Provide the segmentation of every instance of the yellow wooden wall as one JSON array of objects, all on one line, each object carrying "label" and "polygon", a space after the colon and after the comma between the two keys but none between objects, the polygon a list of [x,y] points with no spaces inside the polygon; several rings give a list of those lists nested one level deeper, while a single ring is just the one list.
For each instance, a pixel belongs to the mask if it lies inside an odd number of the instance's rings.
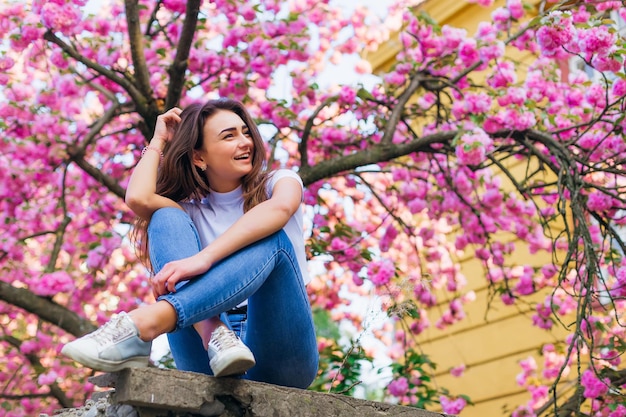
[{"label": "yellow wooden wall", "polygon": [[[476,292],[476,301],[465,305],[466,319],[443,330],[432,327],[426,330],[419,339],[423,351],[438,365],[436,379],[438,385],[449,389],[452,394],[467,394],[475,404],[461,413],[461,417],[478,417],[509,416],[515,405],[524,404],[530,399],[527,390],[517,385],[515,377],[523,370],[518,364],[519,360],[534,356],[541,370],[542,359],[540,353],[543,345],[562,339],[566,331],[557,325],[553,331],[542,330],[531,325],[534,312],[534,304],[544,300],[546,293],[538,294],[527,300],[530,304],[518,307],[506,306],[496,297],[490,301],[484,269],[470,250],[465,258],[461,259],[462,272],[468,279],[467,291],[472,290]],[[479,22],[489,21],[492,10],[503,5],[505,1],[499,0],[489,9],[460,0],[426,0],[420,7],[439,23],[467,29],[470,36],[474,34]],[[375,52],[365,55],[376,72],[389,68],[400,48],[398,39],[392,39]],[[549,254],[530,254],[525,247],[518,245],[515,258],[519,263],[528,262],[539,267],[551,262]],[[450,296],[443,291],[437,295],[442,307],[434,307],[429,311],[431,324],[435,322],[446,308],[446,297]],[[462,378],[452,377],[449,370],[463,363],[467,368]],[[515,52],[514,58],[522,63],[517,68],[523,78],[524,61],[529,62],[530,56]],[[520,162],[517,167],[521,176],[526,162]],[[563,385],[565,390],[571,385],[567,379]]]}]

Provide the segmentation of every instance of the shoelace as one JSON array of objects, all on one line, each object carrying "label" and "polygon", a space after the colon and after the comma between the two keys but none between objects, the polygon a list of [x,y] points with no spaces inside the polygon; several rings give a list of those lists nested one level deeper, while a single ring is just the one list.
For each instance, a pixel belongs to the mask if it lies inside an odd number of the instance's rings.
[{"label": "shoelace", "polygon": [[95,331],[90,337],[96,337],[100,340],[102,344],[109,344],[115,342],[119,335],[126,330],[123,319],[124,317],[123,315],[119,315]]},{"label": "shoelace", "polygon": [[219,350],[231,348],[239,345],[238,340],[235,334],[231,331],[221,326],[213,333],[211,340],[211,344]]}]

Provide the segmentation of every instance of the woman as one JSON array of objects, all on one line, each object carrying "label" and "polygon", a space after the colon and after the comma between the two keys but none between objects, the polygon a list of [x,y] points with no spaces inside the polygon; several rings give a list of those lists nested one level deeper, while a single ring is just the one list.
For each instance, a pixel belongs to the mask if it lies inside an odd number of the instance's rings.
[{"label": "woman", "polygon": [[[177,369],[228,376],[243,371],[237,364],[230,370],[230,363],[250,362],[246,356],[247,345],[257,362],[244,377],[252,380],[303,388],[308,387],[316,375],[318,361],[317,346],[308,298],[304,286],[307,278],[300,206],[303,194],[302,182],[296,174],[288,170],[264,173],[265,155],[262,139],[254,122],[241,103],[226,98],[189,106],[185,111],[175,108],[159,116],[154,136],[133,173],[127,191],[126,203],[142,219],[136,231],[141,249],[149,249],[150,263],[156,273],[150,281],[157,302],[119,315],[94,332],[65,345],[62,352],[78,362],[97,370],[114,371],[130,366],[146,366],[150,350],[151,340],[167,332]],[[217,318],[219,314],[238,331],[245,345],[224,328]],[[207,361],[207,346],[212,366],[216,355],[226,371],[212,372]]]}]

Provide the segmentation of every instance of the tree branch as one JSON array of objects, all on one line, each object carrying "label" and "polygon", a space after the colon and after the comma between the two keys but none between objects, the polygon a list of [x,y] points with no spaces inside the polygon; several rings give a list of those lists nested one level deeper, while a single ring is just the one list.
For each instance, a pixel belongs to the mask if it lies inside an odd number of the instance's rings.
[{"label": "tree branch", "polygon": [[67,332],[76,336],[80,336],[96,329],[96,327],[87,320],[79,316],[75,313],[49,299],[35,295],[31,291],[21,288],[15,287],[3,281],[0,281],[0,300],[25,310],[28,312],[36,315],[43,320],[53,324],[61,328]]},{"label": "tree branch", "polygon": [[434,144],[439,143],[444,143],[452,140],[457,133],[456,131],[448,131],[446,132],[441,132],[419,138],[408,143],[394,144],[377,144],[367,149],[344,156],[319,162],[313,166],[302,167],[299,173],[305,185],[309,185],[319,180],[333,176],[341,172],[355,169],[362,166],[384,162],[419,151],[433,151],[429,147]]},{"label": "tree branch", "polygon": [[70,146],[67,151],[71,161],[75,162],[81,169],[116,195],[123,199],[125,195],[125,189],[121,187],[117,181],[104,173],[99,169],[88,163],[84,158],[87,145],[91,143],[104,126],[115,116],[119,107],[119,103],[115,103],[103,114],[89,130],[86,138],[80,146]]},{"label": "tree branch", "polygon": [[420,86],[424,76],[421,72],[417,72],[411,79],[409,84],[398,98],[396,103],[394,103],[393,109],[387,123],[386,123],[383,136],[381,140],[381,144],[387,145],[391,144],[396,129],[406,105],[410,99]]},{"label": "tree branch", "polygon": [[70,154],[71,160],[77,164],[80,168],[97,181],[104,186],[111,192],[123,200],[125,196],[125,189],[119,185],[118,181],[109,176],[104,173],[99,169],[89,163],[80,155],[74,155]]},{"label": "tree branch", "polygon": [[[125,11],[130,48],[133,63],[134,71],[135,84],[145,99],[150,100],[153,96],[153,91],[150,84],[150,74],[148,70],[144,52],[144,39],[141,30],[139,15],[138,0],[125,0]],[[140,103],[148,108],[150,104],[143,101]],[[140,112],[140,114],[147,114],[147,108]]]},{"label": "tree branch", "polygon": [[170,77],[165,105],[166,110],[172,108],[179,102],[186,76],[186,72],[188,65],[189,52],[193,42],[197,24],[201,0],[189,0],[187,1],[185,18],[176,50],[176,55],[173,62],[168,69],[168,73]]},{"label": "tree branch", "polygon": [[157,15],[158,11],[161,6],[162,2],[162,0],[157,0],[153,8],[145,28],[145,36],[150,37],[152,33],[150,29],[155,21],[159,25],[159,23],[157,19]]},{"label": "tree branch", "polygon": [[[138,89],[134,85],[132,80],[119,76],[113,71],[86,58],[71,46],[59,38],[49,29],[44,35],[44,39],[57,45],[66,53],[71,57],[80,62],[97,73],[105,77],[121,87],[128,93],[139,109],[145,108],[146,99]],[[141,110],[139,114],[143,114]]]},{"label": "tree branch", "polygon": [[[578,416],[580,411],[578,406],[584,399],[582,396],[584,391],[584,387],[578,385],[575,391],[564,403],[559,406],[559,410],[556,416],[559,417],[573,417]],[[626,381],[626,369],[614,371],[607,376],[610,380],[613,386],[622,386]],[[553,399],[536,411],[536,415],[539,416],[547,412],[554,406]]]},{"label": "tree branch", "polygon": [[[73,157],[82,157],[85,155],[87,147],[94,142],[95,138],[100,134],[105,125],[113,119],[113,117],[117,115],[118,110],[121,106],[119,102],[115,101],[105,112],[102,116],[97,119],[95,123],[91,125],[88,132],[85,137],[81,142],[80,145],[73,145],[73,148],[68,151]],[[76,140],[76,144],[80,141]]]},{"label": "tree branch", "polygon": [[314,124],[315,119],[323,109],[331,103],[337,100],[337,96],[332,96],[327,98],[318,106],[307,120],[304,128],[300,143],[299,142],[298,148],[300,156],[300,168],[309,168],[308,157],[308,140],[311,134]]}]

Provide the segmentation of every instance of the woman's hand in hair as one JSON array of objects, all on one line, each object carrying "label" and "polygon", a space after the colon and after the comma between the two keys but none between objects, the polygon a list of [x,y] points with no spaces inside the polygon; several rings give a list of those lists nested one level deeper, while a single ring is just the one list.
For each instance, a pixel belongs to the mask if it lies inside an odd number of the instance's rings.
[{"label": "woman's hand in hair", "polygon": [[212,266],[207,264],[207,258],[201,252],[193,256],[175,261],[168,262],[150,281],[154,297],[156,297],[177,291],[175,287],[178,282],[186,281],[199,275],[207,271]]},{"label": "woman's hand in hair", "polygon": [[[153,213],[160,208],[169,207],[181,208],[176,202],[157,193],[156,189],[158,170],[166,143],[172,138],[181,120],[180,114],[183,111],[179,108],[173,108],[157,117],[154,134],[149,146],[142,151],[142,155],[131,175],[125,197],[125,202],[136,215],[144,220],[149,221]],[[149,153],[144,152],[151,149]]]},{"label": "woman's hand in hair", "polygon": [[163,145],[172,139],[177,127],[181,120],[180,115],[182,111],[179,107],[175,107],[158,116],[153,137],[150,143],[162,148]]}]

